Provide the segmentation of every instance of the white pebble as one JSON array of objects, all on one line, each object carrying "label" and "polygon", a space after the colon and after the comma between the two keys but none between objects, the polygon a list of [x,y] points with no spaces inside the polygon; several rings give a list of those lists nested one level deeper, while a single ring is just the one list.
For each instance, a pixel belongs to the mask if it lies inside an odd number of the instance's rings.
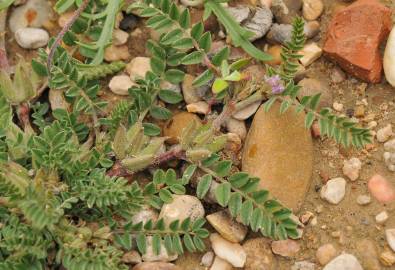
[{"label": "white pebble", "polygon": [[117,75],[112,78],[109,83],[109,87],[112,92],[118,95],[124,95],[124,96],[128,95],[128,89],[134,85],[134,84],[128,75]]},{"label": "white pebble", "polygon": [[221,258],[227,261],[235,267],[243,267],[245,263],[247,255],[243,248],[240,244],[230,242],[221,237],[218,233],[214,233],[210,235],[210,239],[212,247],[216,255]]},{"label": "white pebble", "polygon": [[202,256],[201,261],[201,265],[207,267],[211,266],[213,262],[215,254],[211,251],[209,251],[207,252]]},{"label": "white pebble", "polygon": [[333,204],[337,204],[344,198],[345,194],[346,182],[344,178],[335,178],[328,181],[325,186],[323,186],[320,193],[321,197],[322,198]]},{"label": "white pebble", "polygon": [[385,211],[383,211],[381,212],[375,216],[376,223],[381,224],[385,223],[388,219],[389,217],[387,212]]},{"label": "white pebble", "polygon": [[203,114],[205,115],[206,114],[209,112],[209,106],[207,102],[203,101],[197,101],[199,102],[188,104],[186,107],[187,111],[192,113]]},{"label": "white pebble", "polygon": [[302,56],[302,58],[300,58],[300,61],[304,67],[307,67],[308,66],[318,59],[322,54],[322,49],[314,42],[311,43],[306,45],[305,45],[303,49],[299,52]]},{"label": "white pebble", "polygon": [[26,27],[28,28],[21,28],[15,32],[15,38],[18,44],[19,45],[23,48],[28,49],[35,49],[46,46],[49,40],[49,36],[48,32],[43,29],[39,28],[32,28]]},{"label": "white pebble", "polygon": [[378,142],[385,142],[393,135],[392,126],[393,125],[389,124],[388,125],[378,130],[376,135]]},{"label": "white pebble", "polygon": [[395,252],[395,228],[391,229],[387,229],[385,233],[386,235],[387,242],[393,251]]},{"label": "white pebble", "polygon": [[344,161],[343,168],[343,174],[347,176],[351,181],[354,181],[358,179],[362,164],[360,160],[357,158],[352,158],[349,160]]},{"label": "white pebble", "polygon": [[344,107],[344,105],[338,102],[334,102],[333,105],[333,109],[338,112],[339,112],[343,111]]},{"label": "white pebble", "polygon": [[371,197],[368,195],[359,195],[357,198],[357,203],[360,205],[366,205],[370,203],[371,201]]},{"label": "white pebble", "polygon": [[127,41],[129,37],[129,35],[128,33],[124,31],[119,29],[115,29],[113,32],[113,43],[116,47],[117,46],[123,45],[128,42]]},{"label": "white pebble", "polygon": [[386,79],[391,85],[395,87],[395,28],[393,28],[387,40],[387,42],[383,59],[383,63],[384,71]]}]

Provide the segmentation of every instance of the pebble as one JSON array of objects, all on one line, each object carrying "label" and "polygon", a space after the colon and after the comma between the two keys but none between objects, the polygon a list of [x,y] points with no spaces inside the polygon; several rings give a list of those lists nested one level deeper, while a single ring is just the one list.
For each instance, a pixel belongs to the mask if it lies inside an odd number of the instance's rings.
[{"label": "pebble", "polygon": [[383,211],[381,212],[375,216],[376,223],[380,224],[384,224],[388,219],[389,217],[387,212],[385,211]]},{"label": "pebble", "polygon": [[240,139],[244,140],[247,134],[247,129],[244,121],[238,120],[232,117],[226,121],[226,127],[228,131],[229,132],[237,134],[240,138]]},{"label": "pebble", "polygon": [[236,22],[240,24],[246,20],[249,16],[251,11],[248,6],[237,6],[235,7],[227,7],[226,9]]},{"label": "pebble", "polygon": [[277,45],[272,45],[274,46],[270,46],[267,50],[266,53],[270,54],[272,56],[272,60],[266,62],[267,64],[273,66],[280,65],[282,61],[281,57],[282,47],[283,46]]},{"label": "pebble", "polygon": [[139,78],[144,78],[147,72],[152,70],[151,69],[150,62],[150,58],[146,57],[140,57],[140,56],[132,59],[127,65],[125,69],[128,74],[129,74],[132,81],[134,81]]},{"label": "pebble", "polygon": [[387,141],[388,142],[384,143],[384,147],[385,151],[392,152],[390,153],[395,153],[395,139],[391,139],[393,140]]},{"label": "pebble", "polygon": [[264,6],[268,8],[270,8],[272,4],[272,0],[260,0],[260,5],[263,7]]},{"label": "pebble", "polygon": [[255,13],[252,18],[247,20],[243,25],[246,29],[250,31],[255,34],[250,38],[250,41],[254,41],[262,37],[267,33],[271,26],[272,25],[273,15],[270,9],[266,7],[262,7],[260,8],[256,8]]},{"label": "pebble", "polygon": [[325,244],[317,249],[316,253],[316,257],[318,261],[321,265],[325,265],[335,257],[337,253],[337,251],[333,245],[331,244]]},{"label": "pebble", "polygon": [[393,125],[389,124],[384,127],[378,130],[376,136],[378,142],[384,142],[388,141],[393,134],[392,127],[392,126]]},{"label": "pebble", "polygon": [[216,256],[212,265],[210,269],[211,270],[233,270],[233,266],[230,263],[223,259],[218,256]]},{"label": "pebble", "polygon": [[334,102],[332,106],[335,111],[339,112],[343,111],[344,107],[344,106],[343,104],[338,102]]},{"label": "pebble", "polygon": [[182,269],[175,265],[171,263],[161,262],[144,262],[139,264],[138,264],[131,269],[134,270],[182,270]]},{"label": "pebble", "polygon": [[48,32],[40,28],[35,28],[25,27],[27,28],[22,28],[18,29],[15,33],[15,39],[19,46],[26,49],[35,49],[46,46],[49,40],[49,36]]},{"label": "pebble", "polygon": [[216,255],[222,259],[224,259],[235,267],[244,267],[246,260],[247,255],[243,248],[240,244],[230,242],[221,237],[218,233],[214,233],[210,235],[210,241],[213,249]]},{"label": "pebble", "polygon": [[379,263],[377,249],[375,242],[369,239],[362,239],[357,241],[356,242],[356,249],[358,253],[358,256],[357,256],[361,263],[364,269],[369,270],[381,270],[380,261]]},{"label": "pebble", "polygon": [[271,250],[270,243],[269,239],[263,238],[256,238],[247,240],[243,245],[245,252],[247,253],[247,257],[245,265],[244,270],[277,270],[277,261]]},{"label": "pebble", "polygon": [[207,252],[202,256],[201,261],[201,265],[206,267],[210,267],[212,264],[214,260],[214,256],[215,256],[214,252],[210,251]]},{"label": "pebble", "polygon": [[386,80],[394,87],[395,87],[395,28],[392,28],[392,29],[388,38],[384,54],[383,63],[384,71]]},{"label": "pebble", "polygon": [[292,23],[295,16],[299,16],[300,15],[300,11],[302,7],[302,0],[280,0],[282,1],[274,0],[276,1],[272,1],[272,4],[271,9],[275,18],[277,22],[290,24]]},{"label": "pebble", "polygon": [[207,102],[203,101],[199,101],[197,102],[188,104],[186,107],[187,111],[191,113],[203,114],[204,115],[208,114],[210,110],[210,108]]},{"label": "pebble", "polygon": [[368,205],[371,201],[371,197],[368,195],[359,195],[357,198],[357,203],[360,205]]},{"label": "pebble", "polygon": [[[291,24],[282,24],[274,23],[271,27],[266,35],[266,39],[271,43],[276,43],[284,45],[286,45],[286,43],[291,41],[292,35],[292,29],[293,29]],[[307,39],[310,39],[314,37],[318,34],[320,30],[320,26],[319,22],[315,21],[313,21],[305,23],[304,29],[304,33]]]},{"label": "pebble", "polygon": [[130,13],[131,14],[125,14],[123,18],[120,22],[119,27],[120,29],[126,32],[130,32],[134,30],[136,27],[138,23],[138,19],[135,15]]},{"label": "pebble", "polygon": [[142,255],[142,259],[144,262],[148,262],[161,261],[168,262],[176,260],[178,258],[178,254],[169,254],[166,249],[162,241],[161,246],[159,254],[155,254],[153,249],[152,242],[152,236],[148,236],[147,239],[147,244],[146,251],[147,252]]},{"label": "pebble", "polygon": [[234,118],[238,120],[245,120],[252,116],[258,109],[261,103],[261,101],[257,101],[242,109],[236,112],[232,115],[233,117]]},{"label": "pebble", "polygon": [[330,75],[331,81],[336,84],[340,83],[346,80],[346,75],[340,68],[336,66],[332,71]]},{"label": "pebble", "polygon": [[313,161],[311,131],[304,129],[304,113],[297,114],[293,108],[282,114],[279,113],[280,104],[276,101],[272,106],[269,112],[265,112],[262,106],[256,113],[245,141],[242,158],[242,170],[260,178],[260,187],[270,190],[272,195],[281,201],[285,206],[297,211],[303,202],[311,180]]},{"label": "pebble", "polygon": [[109,87],[112,92],[118,95],[128,96],[129,95],[128,90],[131,87],[136,84],[130,79],[130,77],[126,75],[117,75],[112,78],[109,83]]},{"label": "pebble", "polygon": [[150,219],[151,220],[154,222],[155,222],[159,219],[158,218],[159,215],[157,211],[151,208],[145,207],[133,215],[132,219],[131,220],[133,224],[137,224],[141,222],[143,222],[143,224],[147,223]]},{"label": "pebble", "polygon": [[220,211],[206,216],[206,219],[222,237],[231,242],[238,243],[244,240],[248,230],[247,227],[242,224],[237,222],[225,211]]},{"label": "pebble", "polygon": [[137,251],[133,250],[132,251],[126,252],[122,257],[121,261],[125,263],[132,264],[137,264],[142,262],[142,260],[141,256]]},{"label": "pebble", "polygon": [[181,135],[184,128],[188,126],[188,124],[192,121],[196,121],[197,125],[197,127],[201,127],[201,122],[200,118],[196,115],[195,114],[183,111],[184,112],[177,113],[173,115],[172,119],[171,119],[167,122],[166,123],[163,129],[163,135],[167,137],[166,142],[170,144],[175,144],[179,143],[179,139]]},{"label": "pebble", "polygon": [[319,58],[320,58],[322,54],[322,50],[315,42],[311,42],[313,43],[306,44],[303,49],[298,53],[302,55],[303,56],[299,60],[305,68],[311,64]]},{"label": "pebble", "polygon": [[330,87],[328,81],[323,78],[318,79],[314,78],[305,78],[298,83],[298,85],[302,87],[299,91],[298,94],[298,98],[300,99],[304,96],[310,96],[315,95],[320,93],[321,95],[320,101],[318,107],[318,109],[331,106],[333,102],[332,90]]},{"label": "pebble", "polygon": [[113,44],[116,46],[124,45],[127,41],[129,37],[129,35],[128,33],[124,31],[119,29],[115,29],[113,32]]},{"label": "pebble", "polygon": [[184,99],[184,101],[188,104],[195,103],[201,101],[202,88],[195,88],[192,84],[195,78],[195,77],[189,74],[186,74],[182,83],[182,91]]},{"label": "pebble", "polygon": [[383,157],[388,169],[391,171],[395,171],[395,153],[385,152],[384,151]]},{"label": "pebble", "polygon": [[316,20],[322,13],[324,9],[324,5],[322,1],[320,0],[303,0],[303,4],[302,9],[303,15],[306,20]]},{"label": "pebble", "polygon": [[391,202],[395,200],[395,190],[394,188],[389,181],[382,176],[378,174],[377,174],[373,176],[372,176],[368,182],[368,188],[370,192],[379,202],[383,203],[387,203]]},{"label": "pebble", "polygon": [[271,245],[273,253],[285,257],[294,257],[300,250],[300,245],[297,241],[289,239],[285,240],[273,241]]},{"label": "pebble", "polygon": [[391,229],[387,229],[385,232],[387,242],[391,249],[395,252],[395,228]]},{"label": "pebble", "polygon": [[18,30],[22,28],[30,27],[37,28],[43,27],[46,23],[52,19],[54,15],[53,10],[50,3],[46,0],[29,0],[26,4],[21,6],[14,9],[11,14],[9,20],[9,26],[10,30],[14,33]]},{"label": "pebble", "polygon": [[357,158],[354,157],[349,160],[345,160],[343,163],[343,169],[342,167],[343,173],[343,174],[347,176],[351,181],[354,181],[358,179],[360,170],[361,170],[362,165],[361,161]]},{"label": "pebble", "polygon": [[128,48],[126,45],[118,46],[111,45],[105,49],[104,58],[107,62],[119,61],[120,60],[125,60],[129,59],[130,55],[128,49]]},{"label": "pebble", "polygon": [[380,254],[380,260],[383,265],[387,266],[391,266],[395,264],[395,254],[393,252],[389,251],[385,251]]},{"label": "pebble", "polygon": [[329,203],[334,204],[338,204],[343,199],[345,195],[346,185],[346,181],[342,178],[338,177],[340,178],[335,178],[328,181],[322,188],[320,194],[321,198],[322,198],[328,201]]},{"label": "pebble", "polygon": [[181,0],[180,2],[185,6],[189,6],[194,7],[201,6],[203,4],[203,0]]},{"label": "pebble", "polygon": [[324,270],[364,270],[355,256],[350,254],[344,253],[335,258],[326,265],[323,269]]},{"label": "pebble", "polygon": [[296,263],[291,267],[291,270],[314,270],[316,269],[316,265],[315,264],[308,261],[302,261],[298,262],[294,262]]},{"label": "pebble", "polygon": [[159,218],[163,218],[165,224],[169,224],[173,221],[178,219],[182,221],[189,217],[193,223],[195,221],[199,218],[203,218],[205,213],[204,208],[200,200],[196,197],[189,195],[174,195],[172,203],[164,204],[160,213]]}]

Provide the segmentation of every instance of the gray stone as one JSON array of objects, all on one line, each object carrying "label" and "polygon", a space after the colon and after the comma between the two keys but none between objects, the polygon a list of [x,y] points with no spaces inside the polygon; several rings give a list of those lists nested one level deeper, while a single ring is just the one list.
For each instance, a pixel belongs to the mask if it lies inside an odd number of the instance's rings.
[{"label": "gray stone", "polygon": [[314,270],[316,269],[316,265],[315,264],[308,261],[302,261],[298,262],[294,262],[296,263],[291,267],[291,270]]},{"label": "gray stone", "polygon": [[43,29],[39,28],[32,28],[28,27],[26,28],[22,28],[18,29],[15,33],[15,39],[20,47],[27,49],[35,49],[46,46],[49,40],[49,36],[48,32]]},{"label": "gray stone", "polygon": [[192,222],[200,218],[204,217],[205,212],[202,204],[198,198],[190,195],[174,195],[172,203],[164,204],[160,213],[159,218],[163,218],[163,219],[166,224],[170,224],[173,221],[178,219],[182,221],[189,217]]},{"label": "gray stone", "polygon": [[325,199],[327,201],[332,204],[338,204],[343,199],[345,195],[346,183],[345,179],[338,177],[340,178],[335,178],[328,181],[325,186],[322,187],[320,194],[321,198]]},{"label": "gray stone", "polygon": [[302,0],[273,0],[271,9],[275,18],[277,22],[282,23],[291,24],[295,16],[299,16],[300,15],[300,11],[302,7]]},{"label": "gray stone", "polygon": [[267,33],[270,28],[272,24],[273,17],[272,13],[269,8],[265,7],[261,7],[263,8],[257,8],[255,13],[251,19],[247,20],[243,26],[247,29],[254,33],[254,36],[250,37],[250,41],[254,41],[262,37]]}]

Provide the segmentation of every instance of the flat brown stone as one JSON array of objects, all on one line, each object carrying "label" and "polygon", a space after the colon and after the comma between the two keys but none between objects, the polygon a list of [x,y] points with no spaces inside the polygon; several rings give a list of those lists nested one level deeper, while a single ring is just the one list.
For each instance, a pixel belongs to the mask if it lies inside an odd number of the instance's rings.
[{"label": "flat brown stone", "polygon": [[292,107],[285,113],[280,115],[279,111],[280,103],[276,102],[266,114],[262,106],[256,113],[247,137],[243,151],[242,162],[242,169],[252,175],[261,178],[260,187],[269,190],[272,196],[280,200],[285,206],[297,211],[303,202],[311,180],[313,165],[313,148],[310,130],[305,129],[304,124],[304,113],[297,114]]}]

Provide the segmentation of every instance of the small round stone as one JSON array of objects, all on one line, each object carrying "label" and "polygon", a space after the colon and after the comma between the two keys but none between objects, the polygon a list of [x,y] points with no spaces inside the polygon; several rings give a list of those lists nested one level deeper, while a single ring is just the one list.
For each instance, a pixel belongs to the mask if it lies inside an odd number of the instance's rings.
[{"label": "small round stone", "polygon": [[35,49],[46,46],[49,40],[49,36],[48,32],[40,28],[35,28],[25,27],[27,28],[22,28],[18,29],[15,33],[15,38],[19,46],[26,49]]}]

